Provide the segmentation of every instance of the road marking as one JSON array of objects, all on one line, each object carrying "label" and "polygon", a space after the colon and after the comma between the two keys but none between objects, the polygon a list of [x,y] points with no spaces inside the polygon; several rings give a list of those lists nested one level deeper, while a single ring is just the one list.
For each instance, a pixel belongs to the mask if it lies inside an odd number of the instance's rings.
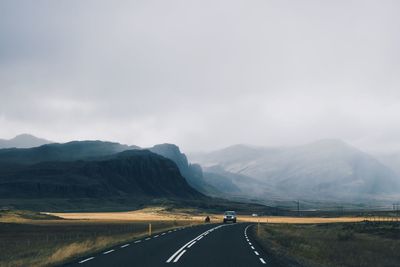
[{"label": "road marking", "polygon": [[165,235],[166,233],[165,232],[160,235]]},{"label": "road marking", "polygon": [[124,244],[126,245],[122,245],[121,248],[124,248],[130,245],[131,244]]},{"label": "road marking", "polygon": [[158,235],[157,235],[152,238],[156,238],[160,236]]},{"label": "road marking", "polygon": [[[245,228],[244,233],[245,237],[249,244],[252,250],[253,248],[255,255],[259,256],[259,252],[255,250],[254,246],[252,246],[252,244],[249,240],[248,235],[247,237],[247,232],[248,228],[252,225],[249,225]],[[265,260],[263,258],[259,257],[259,261],[260,260],[262,264],[266,264]]]},{"label": "road marking", "polygon": [[107,254],[111,253],[115,251],[114,249],[107,251],[103,253],[104,255]]},{"label": "road marking", "polygon": [[142,240],[138,240],[133,243],[140,243],[141,241]]},{"label": "road marking", "polygon": [[186,247],[189,248],[195,244],[197,242],[195,241],[194,241],[189,245]]},{"label": "road marking", "polygon": [[168,233],[171,233],[171,231],[168,231]]},{"label": "road marking", "polygon": [[147,238],[144,240],[150,240],[152,238]]},{"label": "road marking", "polygon": [[96,257],[91,257],[89,258],[88,258],[79,262],[79,264],[89,261],[95,258]]},{"label": "road marking", "polygon": [[174,262],[174,263],[178,261],[182,255],[187,251],[185,250],[183,250],[175,259],[173,262]]},{"label": "road marking", "polygon": [[[167,259],[166,263],[170,263],[173,259],[176,259],[172,262],[177,262],[182,255],[186,252],[185,248],[188,248],[189,245],[192,245],[197,241],[204,237],[204,234],[210,230],[207,230],[198,236],[188,242],[175,252],[171,257]],[[214,229],[217,229],[225,225],[221,225],[216,227],[212,228]]]}]

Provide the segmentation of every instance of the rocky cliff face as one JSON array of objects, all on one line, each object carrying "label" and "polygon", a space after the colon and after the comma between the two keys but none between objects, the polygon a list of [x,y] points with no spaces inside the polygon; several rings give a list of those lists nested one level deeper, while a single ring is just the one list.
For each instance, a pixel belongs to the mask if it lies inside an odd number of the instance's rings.
[{"label": "rocky cliff face", "polygon": [[[32,149],[31,151],[25,150],[12,150],[13,161],[3,162],[0,166],[0,198],[96,198],[119,197],[151,197],[174,198],[200,198],[205,197],[189,186],[174,162],[166,158],[146,150],[130,150],[110,155],[86,158],[79,160],[59,160],[75,158],[71,156],[67,156],[63,153],[59,153],[56,161],[45,161],[37,162],[39,158],[48,159],[42,149]],[[96,143],[94,150],[88,149],[85,144],[73,144],[73,148],[80,147],[82,153],[74,154],[81,159],[83,154],[92,156],[99,155],[98,148],[104,144]],[[57,146],[58,151],[66,151],[66,147],[70,148],[70,144]],[[94,144],[89,143],[89,147]],[[38,156],[34,157],[37,152]]]},{"label": "rocky cliff face", "polygon": [[170,159],[176,163],[181,173],[186,179],[191,186],[203,193],[217,192],[218,190],[204,180],[203,174],[203,170],[199,164],[190,164],[185,154],[180,151],[179,147],[173,144],[160,144],[149,148],[149,150],[166,158]]}]

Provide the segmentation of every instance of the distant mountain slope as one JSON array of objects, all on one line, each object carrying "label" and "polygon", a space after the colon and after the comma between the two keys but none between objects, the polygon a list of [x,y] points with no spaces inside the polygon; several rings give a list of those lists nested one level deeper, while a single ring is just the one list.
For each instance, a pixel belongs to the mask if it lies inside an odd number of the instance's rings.
[{"label": "distant mountain slope", "polygon": [[8,140],[2,139],[0,139],[0,149],[5,148],[30,148],[40,146],[45,144],[54,143],[52,142],[44,139],[38,138],[32,135],[28,134],[20,134],[13,138]]},{"label": "distant mountain slope", "polygon": [[155,197],[178,198],[203,198],[202,194],[190,187],[180,173],[175,163],[170,160],[146,150],[130,150],[95,160],[84,160],[64,162],[58,161],[37,163],[12,169],[0,168],[0,198],[96,198],[119,197]]},{"label": "distant mountain slope", "polygon": [[117,143],[98,141],[74,141],[62,144],[54,143],[28,149],[0,149],[0,163],[32,164],[47,161],[69,161],[99,157],[113,154],[132,149],[136,149],[139,147],[123,145]]},{"label": "distant mountain slope", "polygon": [[[400,194],[400,179],[393,171],[369,155],[338,140],[323,140],[311,144],[295,147],[270,148],[252,147],[241,145],[234,146],[207,154],[193,157],[194,161],[199,163],[206,167],[218,166],[226,172],[251,177],[281,195],[296,198],[337,201],[364,201],[379,198],[385,198],[387,194]],[[269,198],[268,191],[258,196]],[[259,186],[254,186],[255,192]]]},{"label": "distant mountain slope", "polygon": [[204,180],[203,173],[201,166],[197,164],[190,164],[187,159],[186,155],[180,151],[179,147],[173,144],[159,144],[148,149],[155,153],[172,160],[176,163],[181,173],[187,180],[190,185],[196,189],[203,193],[213,194],[217,194],[220,192],[209,183]]}]

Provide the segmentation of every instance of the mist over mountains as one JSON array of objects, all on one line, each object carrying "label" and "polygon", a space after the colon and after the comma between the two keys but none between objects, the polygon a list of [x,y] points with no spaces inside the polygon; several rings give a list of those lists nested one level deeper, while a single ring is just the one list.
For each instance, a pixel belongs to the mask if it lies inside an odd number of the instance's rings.
[{"label": "mist over mountains", "polygon": [[50,141],[45,139],[39,138],[29,134],[20,134],[11,139],[8,140],[4,139],[0,139],[0,149],[5,148],[28,148],[40,146],[45,144],[54,143]]},{"label": "mist over mountains", "polygon": [[62,144],[52,143],[30,148],[14,148],[0,149],[0,199],[24,198],[64,198],[68,199],[89,198],[172,198],[203,199],[205,195],[233,200],[271,204],[287,201],[300,200],[317,203],[354,203],[389,202],[400,196],[400,175],[396,166],[396,157],[384,160],[376,158],[339,140],[322,140],[307,145],[288,147],[262,147],[243,145],[236,145],[208,153],[194,154],[188,158],[175,144],[160,144],[147,148],[102,141],[74,141]]},{"label": "mist over mountains", "polygon": [[[396,172],[373,157],[339,140],[323,140],[302,146],[290,147],[258,147],[242,145],[237,145],[209,153],[192,155],[190,159],[202,165],[206,173],[217,174],[241,188],[246,178],[248,182],[246,190],[242,190],[239,195],[250,198],[256,198],[264,200],[278,199],[287,200],[299,199],[317,201],[344,202],[365,202],[392,199],[400,194],[400,178]],[[238,174],[241,178],[237,178]]]}]

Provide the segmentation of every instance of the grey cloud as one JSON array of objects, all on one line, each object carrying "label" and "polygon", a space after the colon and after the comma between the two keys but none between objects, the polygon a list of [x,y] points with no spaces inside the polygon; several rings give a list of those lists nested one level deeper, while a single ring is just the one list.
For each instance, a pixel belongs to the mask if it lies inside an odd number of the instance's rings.
[{"label": "grey cloud", "polygon": [[400,45],[398,1],[319,1],[315,0],[299,1],[154,1],[7,1],[0,4],[0,136],[9,137],[21,132],[30,132],[52,140],[66,141],[72,139],[107,139],[145,146],[162,142],[173,142],[191,150],[212,149],[235,143],[250,143],[264,145],[299,144],[323,138],[339,138],[365,148],[383,149],[400,148],[399,141],[393,134],[399,132],[400,96],[400,57],[398,51]]}]

